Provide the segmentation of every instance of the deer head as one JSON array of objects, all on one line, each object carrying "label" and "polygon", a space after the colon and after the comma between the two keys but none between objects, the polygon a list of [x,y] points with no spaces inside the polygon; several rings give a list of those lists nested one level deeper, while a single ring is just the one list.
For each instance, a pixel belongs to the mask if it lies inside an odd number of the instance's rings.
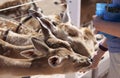
[{"label": "deer head", "polygon": [[[29,58],[27,59],[18,59],[7,57],[0,55],[0,66],[2,71],[0,71],[0,74],[6,74],[6,72],[9,74],[17,75],[22,76],[34,75],[41,74],[47,75],[54,74],[62,74],[76,72],[83,68],[88,66],[90,65],[90,61],[88,57],[80,55],[81,54],[77,54],[72,51],[68,50],[69,49],[58,47],[60,48],[53,49],[48,47],[44,42],[45,41],[42,41],[36,38],[33,38],[31,39],[34,46],[34,49],[25,50],[20,53],[20,54],[26,58]],[[47,71],[48,70],[50,71]]]},{"label": "deer head", "polygon": [[[88,32],[87,29],[83,31],[84,30],[80,30],[76,27],[69,23],[63,23],[57,26],[57,27],[55,26],[49,21],[43,18],[39,18],[39,13],[35,13],[34,16],[35,17],[38,19],[41,24],[42,31],[45,37],[45,40],[47,44],[48,45],[54,48],[55,48],[54,46],[58,47],[60,46],[64,47],[63,46],[67,48],[70,48],[68,47],[71,46],[73,50],[77,53],[81,54],[88,57],[91,56],[91,52],[93,52],[94,47],[89,47],[91,46],[88,47],[88,45],[92,45],[94,46],[94,40],[93,41],[94,37],[94,36],[90,30]],[[66,42],[70,43],[70,45],[68,45]],[[93,43],[89,44],[89,42],[93,42]],[[89,48],[93,50],[92,51],[90,50],[89,49]]]},{"label": "deer head", "polygon": [[[50,47],[54,48],[61,47],[66,47],[67,49],[71,49],[69,43],[66,41],[64,41],[55,37],[52,33],[47,27],[46,22],[42,22],[44,21],[44,18],[40,18],[39,15],[39,13],[36,13],[32,15],[37,19],[38,19],[39,22],[41,26],[42,31],[44,36],[44,40],[46,44]],[[48,21],[47,23],[49,24]]]},{"label": "deer head", "polygon": [[[21,55],[27,58],[39,59],[43,57],[46,58],[48,58],[48,60],[47,60],[49,65],[52,67],[56,67],[54,68],[59,67],[61,67],[65,65],[67,61],[68,62],[72,62],[70,63],[73,64],[73,67],[75,63],[75,66],[78,66],[79,64],[80,68],[83,64],[84,65],[83,67],[88,65],[89,67],[90,63],[89,58],[85,56],[83,56],[79,54],[74,53],[74,52],[69,50],[65,48],[61,48],[61,47],[54,49],[50,48],[42,41],[36,38],[32,38],[32,41],[35,48],[35,50],[28,50],[21,52]],[[43,54],[40,53],[42,52]]]}]

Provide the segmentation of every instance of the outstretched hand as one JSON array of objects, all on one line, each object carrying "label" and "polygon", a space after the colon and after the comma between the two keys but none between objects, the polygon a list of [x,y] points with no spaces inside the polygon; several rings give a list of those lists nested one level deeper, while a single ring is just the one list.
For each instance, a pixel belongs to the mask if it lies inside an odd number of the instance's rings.
[{"label": "outstretched hand", "polygon": [[[87,67],[81,69],[81,70],[79,71],[84,73],[90,70],[95,69],[97,68],[99,61],[93,61],[91,65]],[[93,59],[96,60],[98,59]]]}]

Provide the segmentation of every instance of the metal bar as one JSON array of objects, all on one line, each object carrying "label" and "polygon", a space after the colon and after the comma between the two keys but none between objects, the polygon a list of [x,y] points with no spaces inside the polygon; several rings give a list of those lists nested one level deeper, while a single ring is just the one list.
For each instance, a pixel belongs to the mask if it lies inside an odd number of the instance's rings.
[{"label": "metal bar", "polygon": [[2,9],[0,9],[0,12],[3,11],[15,8],[22,6],[28,5],[34,3],[36,3],[44,0],[35,0],[35,1],[22,4],[10,7]]}]

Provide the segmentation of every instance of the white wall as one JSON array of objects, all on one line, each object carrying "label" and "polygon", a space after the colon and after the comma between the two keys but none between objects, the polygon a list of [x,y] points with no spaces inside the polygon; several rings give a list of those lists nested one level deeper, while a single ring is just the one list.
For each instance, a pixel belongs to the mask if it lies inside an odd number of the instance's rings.
[{"label": "white wall", "polygon": [[80,10],[81,6],[80,3],[81,5],[81,0],[67,0],[67,3],[69,7],[69,10],[68,10],[70,14],[72,20],[72,24],[73,24],[79,27],[80,25]]}]

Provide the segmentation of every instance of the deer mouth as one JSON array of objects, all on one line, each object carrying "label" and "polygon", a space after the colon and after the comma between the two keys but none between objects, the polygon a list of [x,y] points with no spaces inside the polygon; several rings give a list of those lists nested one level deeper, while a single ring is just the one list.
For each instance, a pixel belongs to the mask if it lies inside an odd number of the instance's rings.
[{"label": "deer mouth", "polygon": [[87,61],[74,63],[75,67],[75,70],[79,71],[77,70],[87,69],[88,71],[88,67],[92,64],[91,59],[88,58],[88,59],[85,60]]}]

